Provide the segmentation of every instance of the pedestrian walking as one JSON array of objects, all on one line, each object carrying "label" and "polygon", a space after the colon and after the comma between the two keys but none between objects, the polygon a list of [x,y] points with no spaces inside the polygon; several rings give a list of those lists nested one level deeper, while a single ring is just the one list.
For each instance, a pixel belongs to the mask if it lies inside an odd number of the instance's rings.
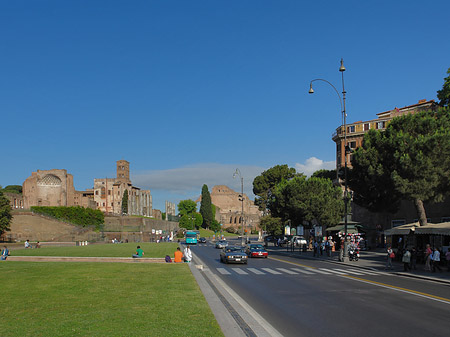
[{"label": "pedestrian walking", "polygon": [[449,273],[450,271],[450,248],[448,248],[448,250],[445,256],[446,258],[447,265],[448,271]]},{"label": "pedestrian walking", "polygon": [[427,271],[431,271],[431,257],[433,253],[431,249],[430,244],[428,244],[426,245],[425,256],[425,270]]},{"label": "pedestrian walking", "polygon": [[417,261],[417,250],[414,246],[411,251],[411,258],[410,269],[413,270],[411,269],[417,270],[417,265],[416,267]]},{"label": "pedestrian walking", "polygon": [[432,263],[432,272],[436,272],[436,268],[437,269],[440,271],[438,272],[442,272],[442,270],[439,265],[440,263],[440,254],[439,250],[435,247],[434,246],[434,251],[431,257]]},{"label": "pedestrian walking", "polygon": [[403,254],[402,261],[404,265],[404,271],[406,272],[410,270],[411,254],[412,253],[408,250],[406,248]]},{"label": "pedestrian walking", "polygon": [[395,258],[395,254],[392,249],[391,246],[388,246],[387,251],[387,261],[386,265],[385,270],[391,270],[393,269],[392,262],[393,258]]}]

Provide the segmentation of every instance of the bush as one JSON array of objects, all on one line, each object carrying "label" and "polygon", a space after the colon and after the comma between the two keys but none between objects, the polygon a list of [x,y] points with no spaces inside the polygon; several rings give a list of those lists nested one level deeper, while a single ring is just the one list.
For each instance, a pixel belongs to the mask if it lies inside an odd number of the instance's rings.
[{"label": "bush", "polygon": [[32,206],[31,211],[35,213],[44,215],[66,222],[76,225],[84,227],[93,226],[96,230],[100,230],[103,228],[104,220],[104,214],[99,210],[95,210],[88,208],[84,208],[79,206],[73,207],[62,207]]},{"label": "bush", "polygon": [[224,230],[229,233],[236,234],[236,229],[233,227],[228,227]]}]

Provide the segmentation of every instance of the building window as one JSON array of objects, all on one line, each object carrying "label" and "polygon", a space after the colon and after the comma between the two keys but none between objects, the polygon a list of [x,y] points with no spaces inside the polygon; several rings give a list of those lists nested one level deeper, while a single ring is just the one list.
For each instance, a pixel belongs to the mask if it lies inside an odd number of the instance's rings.
[{"label": "building window", "polygon": [[105,203],[103,201],[103,207],[105,207]]},{"label": "building window", "polygon": [[365,123],[364,126],[364,131],[368,131],[370,128],[370,124],[369,123]]},{"label": "building window", "polygon": [[387,122],[383,121],[381,122],[377,122],[376,124],[376,128],[379,129],[384,129],[385,127],[385,123]]},{"label": "building window", "polygon": [[108,190],[108,195],[111,195],[111,190]]},{"label": "building window", "polygon": [[354,133],[355,131],[355,126],[353,125],[351,126],[349,126],[347,130],[348,130],[348,133]]},{"label": "building window", "polygon": [[98,190],[96,190],[95,193],[95,195],[98,195]]},{"label": "building window", "polygon": [[349,142],[349,146],[351,149],[355,149],[356,147],[356,141],[351,141],[353,142]]}]

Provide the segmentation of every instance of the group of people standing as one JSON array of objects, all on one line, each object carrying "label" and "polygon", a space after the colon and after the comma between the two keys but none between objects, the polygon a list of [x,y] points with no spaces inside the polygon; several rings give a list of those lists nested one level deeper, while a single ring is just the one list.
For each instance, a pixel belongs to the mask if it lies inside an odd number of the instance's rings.
[{"label": "group of people standing", "polygon": [[329,239],[320,241],[319,240],[315,240],[313,244],[313,250],[314,256],[316,256],[323,255],[324,251],[327,256],[331,257],[331,254],[335,246],[335,242],[330,238]]},{"label": "group of people standing", "polygon": [[[440,266],[441,260],[441,254],[438,248],[436,247],[431,248],[430,244],[427,243],[425,251],[425,270],[427,271],[436,272],[436,270],[443,272]],[[416,248],[412,247],[411,249],[405,248],[402,253],[402,261],[404,268],[405,272],[412,270],[417,270],[417,265],[418,253]],[[391,246],[388,246],[387,251],[387,260],[385,270],[392,270],[392,262],[395,257],[395,254]],[[448,271],[450,271],[450,247],[445,255],[447,263]]]}]

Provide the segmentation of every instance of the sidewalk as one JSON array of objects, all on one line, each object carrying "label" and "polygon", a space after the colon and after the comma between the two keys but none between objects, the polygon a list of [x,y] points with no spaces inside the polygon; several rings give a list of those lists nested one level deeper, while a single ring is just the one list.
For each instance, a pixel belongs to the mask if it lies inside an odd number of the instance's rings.
[{"label": "sidewalk", "polygon": [[301,252],[297,247],[293,253],[285,247],[278,247],[270,246],[266,248],[270,254],[282,255],[299,258],[321,260],[347,266],[376,270],[403,276],[417,278],[450,284],[450,272],[447,271],[447,267],[443,264],[441,265],[442,272],[436,272],[424,271],[424,264],[418,264],[417,269],[408,272],[404,272],[403,263],[399,261],[393,261],[393,270],[385,270],[386,260],[386,253],[384,248],[365,251],[360,251],[360,259],[357,261],[339,262],[339,252],[333,252],[331,257],[326,256],[325,252],[318,257],[314,257],[313,251]]}]

